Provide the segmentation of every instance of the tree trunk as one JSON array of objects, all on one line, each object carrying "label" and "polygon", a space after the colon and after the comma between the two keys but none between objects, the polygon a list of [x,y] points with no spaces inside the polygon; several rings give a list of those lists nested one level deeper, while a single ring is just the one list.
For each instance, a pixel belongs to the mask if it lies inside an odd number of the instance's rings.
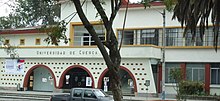
[{"label": "tree trunk", "polygon": [[110,76],[110,87],[112,88],[112,92],[114,99],[114,101],[122,101],[123,97],[121,89],[121,85],[120,78],[118,74],[119,73],[113,70],[109,70],[109,73],[113,76]]},{"label": "tree trunk", "polygon": [[[111,37],[112,43],[110,47],[109,54],[110,52],[110,57],[113,63],[113,67],[108,66],[109,70],[109,73],[113,76],[110,76],[110,80],[111,82],[110,86],[112,87],[112,91],[113,95],[115,101],[122,101],[123,97],[122,91],[121,88],[121,80],[120,82],[121,78],[120,80],[121,77],[119,75],[119,69],[121,61],[121,58],[120,53],[118,49],[118,44],[117,40],[113,37]],[[112,34],[114,34],[113,32]]]},{"label": "tree trunk", "polygon": [[[110,80],[110,86],[112,90],[113,96],[115,101],[122,101],[122,98],[121,83],[119,75],[119,67],[121,62],[121,58],[120,53],[118,49],[118,42],[115,35],[114,30],[113,32],[111,23],[109,26],[109,21],[104,22],[106,28],[110,28],[107,33],[110,33],[110,38],[111,39],[107,40],[107,44],[108,43],[105,48],[104,45],[101,41],[96,33],[96,32],[93,27],[88,20],[83,11],[81,7],[81,4],[79,0],[72,0],[74,3],[78,14],[83,24],[94,40],[98,47],[106,63],[109,70],[110,75],[111,73]],[[105,13],[101,13],[100,15],[102,16],[106,16]],[[109,49],[109,53],[107,52],[106,47]]]}]

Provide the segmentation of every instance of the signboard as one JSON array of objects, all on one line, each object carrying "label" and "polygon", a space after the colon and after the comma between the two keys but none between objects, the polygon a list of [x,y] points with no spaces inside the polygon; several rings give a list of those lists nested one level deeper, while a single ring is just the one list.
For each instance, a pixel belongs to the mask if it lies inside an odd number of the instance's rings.
[{"label": "signboard", "polygon": [[132,79],[128,79],[128,84],[130,88],[133,88],[134,87],[133,82],[133,80]]},{"label": "signboard", "polygon": [[104,86],[104,91],[107,92],[108,90],[108,86]]},{"label": "signboard", "polygon": [[107,82],[109,82],[109,77],[105,77],[103,78],[104,84],[104,91],[107,92],[108,90],[108,86]]},{"label": "signboard", "polygon": [[103,81],[105,82],[109,82],[109,77],[104,77]]},{"label": "signboard", "polygon": [[5,62],[5,73],[10,74],[24,74],[24,66],[25,68],[24,63],[24,59],[7,59]]},{"label": "signboard", "polygon": [[65,75],[66,80],[66,84],[69,84],[69,81],[70,75]]},{"label": "signboard", "polygon": [[92,86],[92,81],[91,77],[86,77],[86,86]]},{"label": "signboard", "polygon": [[145,82],[145,86],[150,86],[150,80],[146,80]]},{"label": "signboard", "polygon": [[47,82],[47,78],[42,78],[42,82]]}]

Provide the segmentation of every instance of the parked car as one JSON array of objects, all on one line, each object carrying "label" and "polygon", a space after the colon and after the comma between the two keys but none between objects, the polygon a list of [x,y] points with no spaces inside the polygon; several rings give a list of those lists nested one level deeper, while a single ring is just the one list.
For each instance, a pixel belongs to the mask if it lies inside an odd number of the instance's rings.
[{"label": "parked car", "polygon": [[53,95],[51,96],[50,101],[114,101],[112,97],[105,93],[102,89],[86,88],[72,88],[70,94]]}]

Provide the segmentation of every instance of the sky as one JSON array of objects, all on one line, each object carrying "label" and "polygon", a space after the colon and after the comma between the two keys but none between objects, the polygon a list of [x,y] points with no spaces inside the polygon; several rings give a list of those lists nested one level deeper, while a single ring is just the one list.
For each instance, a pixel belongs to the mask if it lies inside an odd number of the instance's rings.
[{"label": "sky", "polygon": [[[7,5],[9,4],[13,4],[11,3],[15,0],[0,0],[0,17],[2,16],[6,16],[11,12],[11,8]],[[137,2],[142,0],[128,0],[131,2]]]},{"label": "sky", "polygon": [[0,0],[0,16],[4,16],[8,15],[11,10],[11,9],[8,5],[8,4],[12,4],[12,1],[14,0]]}]

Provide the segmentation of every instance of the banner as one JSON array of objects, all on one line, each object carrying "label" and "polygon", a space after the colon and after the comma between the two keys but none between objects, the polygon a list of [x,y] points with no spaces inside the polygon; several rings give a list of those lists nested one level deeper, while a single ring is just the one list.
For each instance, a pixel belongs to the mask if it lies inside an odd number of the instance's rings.
[{"label": "banner", "polygon": [[5,62],[5,73],[10,74],[24,74],[24,66],[25,68],[24,64],[25,60],[23,59],[7,59]]},{"label": "banner", "polygon": [[92,81],[91,77],[86,77],[86,86],[92,86]]}]

